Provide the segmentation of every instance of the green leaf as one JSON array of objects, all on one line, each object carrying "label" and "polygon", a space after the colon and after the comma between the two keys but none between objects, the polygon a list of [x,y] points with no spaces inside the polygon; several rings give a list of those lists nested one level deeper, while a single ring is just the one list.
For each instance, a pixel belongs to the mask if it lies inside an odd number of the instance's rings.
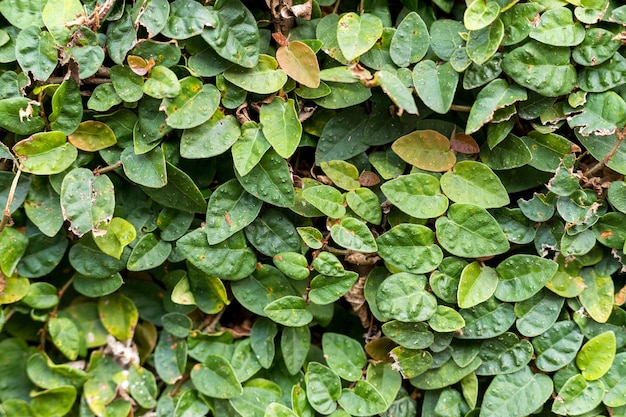
[{"label": "green leaf", "polygon": [[352,61],[371,49],[382,34],[383,27],[382,22],[377,16],[367,13],[360,15],[353,12],[345,14],[339,19],[337,29],[337,39],[339,47],[343,55],[348,61]]},{"label": "green leaf", "polygon": [[221,110],[217,110],[209,119],[198,126],[184,131],[181,138],[181,146],[180,151],[182,157],[190,159],[202,159],[222,154],[233,146],[233,153],[242,131],[235,117],[231,115],[225,115]]},{"label": "green leaf", "polygon": [[532,155],[529,149],[521,139],[510,133],[497,145],[492,149],[485,148],[481,151],[480,156],[482,160],[486,165],[495,170],[510,170],[515,168],[522,167],[532,161]]},{"label": "green leaf", "polygon": [[243,394],[243,390],[230,363],[222,356],[213,354],[209,354],[202,363],[194,365],[190,373],[192,381],[199,392],[209,397],[216,398],[232,398],[237,397]]},{"label": "green leaf", "polygon": [[79,87],[73,79],[68,79],[62,83],[60,87],[55,92],[52,99],[52,112],[49,117],[50,125],[51,129],[61,131],[68,135],[72,134],[77,128],[83,116],[83,107]]},{"label": "green leaf", "polygon": [[264,309],[270,302],[288,296],[297,296],[298,294],[291,285],[288,279],[277,269],[269,265],[263,265],[259,266],[255,272],[247,278],[239,281],[233,282],[231,285],[234,297],[246,308],[256,314],[262,316],[266,316]]},{"label": "green leaf", "polygon": [[[359,154],[369,148],[365,141],[366,115],[362,108],[354,107],[340,112],[333,117],[325,124],[316,148],[316,163],[326,162],[336,160],[346,160]],[[345,140],[345,138],[350,138],[350,140]]]},{"label": "green leaf", "polygon": [[39,113],[39,103],[33,101],[25,97],[14,97],[0,100],[0,127],[12,132],[23,135],[27,135],[41,131],[44,127],[44,122]]},{"label": "green leaf", "polygon": [[247,174],[243,176],[238,176],[238,180],[246,191],[259,199],[280,207],[289,207],[293,205],[295,193],[291,180],[291,175],[286,161],[282,158],[273,150],[268,150],[257,165]]},{"label": "green leaf", "polygon": [[459,283],[457,296],[458,298],[458,304],[460,308],[469,308],[477,305],[489,299],[494,293],[498,284],[498,275],[495,269],[490,267],[481,265],[478,261],[474,261],[463,269]]},{"label": "green leaf", "polygon": [[545,45],[534,41],[530,41],[508,53],[502,61],[502,68],[515,82],[544,96],[553,97],[564,95],[572,91],[576,83],[576,70],[570,63],[570,48]]},{"label": "green leaf", "polygon": [[[12,304],[24,298],[28,294],[28,290],[30,286],[30,281],[23,277],[9,275],[4,278],[5,282],[4,287],[0,296],[0,304]],[[5,259],[8,257],[6,255],[0,260],[4,265]],[[2,236],[8,234],[3,229]],[[12,246],[10,251],[15,250]]]},{"label": "green leaf", "polygon": [[442,305],[438,305],[435,314],[429,319],[428,323],[433,330],[440,333],[458,331],[465,326],[465,322],[462,316],[455,310],[449,307]]},{"label": "green leaf", "polygon": [[337,406],[336,402],[341,396],[341,381],[338,375],[329,368],[317,362],[310,362],[307,367],[305,378],[305,382],[307,398],[311,406],[320,413],[327,415],[333,412]]},{"label": "green leaf", "polygon": [[524,367],[529,363],[534,352],[533,347],[529,341],[525,339],[521,339],[513,333],[507,332],[495,338],[484,341],[481,346],[479,356],[482,361],[481,365],[476,371],[476,375],[492,375],[507,374],[518,371]]},{"label": "green leaf", "polygon": [[45,4],[37,1],[27,0],[23,1],[15,0],[13,1],[5,1],[0,4],[0,11],[8,22],[20,29],[23,29],[31,25],[39,27],[43,27],[42,12]]},{"label": "green leaf", "polygon": [[356,166],[348,162],[339,160],[332,160],[334,161],[322,162],[320,163],[320,167],[324,172],[324,173],[336,186],[348,191],[359,189],[361,186],[358,180],[359,176],[359,172]]},{"label": "green leaf", "polygon": [[110,74],[111,82],[117,94],[124,102],[135,102],[141,99],[144,93],[143,91],[144,79],[132,71],[130,67],[115,65],[110,70]]},{"label": "green leaf", "polygon": [[270,403],[265,411],[264,417],[298,417],[298,414],[297,414],[289,408],[279,403]]},{"label": "green leaf", "polygon": [[297,227],[297,231],[300,236],[304,242],[307,246],[313,249],[319,249],[323,246],[322,242],[323,236],[319,230],[313,227]]},{"label": "green leaf", "polygon": [[72,320],[65,318],[52,318],[48,323],[48,333],[49,333],[53,343],[69,360],[74,360],[78,357],[79,349],[80,349],[79,330]]},{"label": "green leaf", "polygon": [[54,364],[50,358],[44,353],[36,353],[28,358],[26,369],[29,378],[33,381],[40,387],[46,389],[58,388],[64,386],[73,386],[77,388],[81,387],[87,378],[87,373],[82,370],[64,364],[60,365]]},{"label": "green leaf", "polygon": [[626,404],[624,381],[622,377],[625,363],[624,360],[626,355],[623,352],[616,355],[608,372],[602,376],[601,380],[603,383],[606,391],[602,401],[605,404],[610,407],[619,407]]},{"label": "green leaf", "polygon": [[390,56],[394,63],[400,67],[405,67],[418,62],[425,56],[429,45],[429,34],[426,24],[417,12],[412,11],[405,16],[402,21],[398,24],[397,29],[392,38],[390,48]]},{"label": "green leaf", "polygon": [[70,411],[76,400],[77,392],[76,388],[72,386],[63,386],[33,393],[30,404],[30,408],[35,415],[43,417],[50,417],[67,414]]},{"label": "green leaf", "polygon": [[[87,107],[88,109],[100,112],[105,112],[118,104],[122,103],[122,100],[115,90],[112,83],[104,83],[106,84],[101,84],[95,87],[87,103]],[[140,89],[142,97],[144,92]]]},{"label": "green leaf", "polygon": [[589,66],[599,65],[613,57],[620,45],[617,39],[614,39],[614,34],[606,29],[596,27],[585,30],[585,37],[582,43],[572,50],[572,59],[580,65]]},{"label": "green leaf", "polygon": [[81,123],[80,123],[73,133],[68,136],[69,141],[77,148],[84,151],[93,152],[107,148],[116,144],[117,140],[113,131],[109,126],[104,123],[97,121],[86,121]]},{"label": "green leaf", "polygon": [[403,377],[410,378],[414,378],[427,371],[431,366],[433,361],[432,356],[428,351],[421,350],[409,349],[400,346],[393,349],[389,352],[389,356],[395,361],[392,365],[395,369],[399,370]]},{"label": "green leaf", "polygon": [[[275,353],[275,348],[274,339],[278,331],[277,325],[272,321],[263,317],[259,317],[252,326],[250,334],[250,339],[251,347],[255,354],[257,359],[263,368],[269,368],[273,361]],[[288,329],[284,329],[283,332],[287,330]]]},{"label": "green leaf", "polygon": [[42,31],[35,26],[30,26],[20,31],[16,41],[16,57],[20,67],[31,74],[37,80],[45,81],[50,77],[56,67],[58,59],[58,54],[55,41],[50,32]]},{"label": "green leaf", "polygon": [[574,22],[571,10],[565,7],[558,7],[553,9],[545,11],[541,16],[538,22],[531,31],[529,36],[534,39],[545,44],[555,46],[574,46],[582,43],[585,37],[585,29],[581,23]]},{"label": "green leaf", "polygon": [[358,274],[353,271],[347,271],[342,274],[344,275],[336,276],[319,275],[312,279],[310,285],[309,297],[312,302],[319,305],[327,305],[336,301],[347,293],[351,289],[358,279]]},{"label": "green leaf", "polygon": [[94,278],[106,278],[126,267],[126,257],[119,260],[104,253],[99,249],[90,235],[83,237],[81,241],[71,246],[69,254],[69,260],[71,265],[78,273]]},{"label": "green leaf", "polygon": [[376,72],[374,76],[374,82],[378,82],[383,90],[399,109],[398,111],[404,111],[410,114],[418,114],[418,110],[411,92],[406,86],[406,83],[404,82],[393,72],[385,70],[381,70]]},{"label": "green leaf", "polygon": [[279,98],[275,98],[271,103],[262,105],[260,111],[259,115],[263,133],[276,152],[283,158],[288,158],[294,153],[298,146],[302,133],[302,126],[299,120],[295,107],[295,102],[291,99],[285,101]]},{"label": "green leaf", "polygon": [[623,73],[626,69],[626,58],[616,52],[611,59],[601,64],[589,68],[585,68],[577,75],[578,83],[581,89],[588,92],[602,92],[613,89],[618,86],[626,83],[626,78]]},{"label": "green leaf", "polygon": [[214,245],[221,242],[247,226],[258,216],[261,208],[262,202],[249,194],[244,190],[235,178],[219,186],[212,194],[207,207],[206,227],[208,240],[209,244]]},{"label": "green leaf", "polygon": [[[425,349],[431,346],[434,341],[434,336],[432,332],[428,330],[428,326],[422,322],[403,322],[395,320],[385,322],[382,326],[383,333],[389,338],[403,347],[414,350],[421,349]],[[435,317],[434,315],[431,319]]]},{"label": "green leaf", "polygon": [[535,362],[538,368],[545,372],[552,372],[562,368],[574,360],[583,342],[583,336],[579,329],[573,321],[559,321],[549,329],[532,340],[536,356]]},{"label": "green leaf", "polygon": [[114,273],[108,277],[102,278],[95,278],[83,275],[76,275],[72,283],[75,290],[79,293],[88,297],[95,298],[113,293],[121,287],[123,283],[123,279],[119,273]]},{"label": "green leaf", "polygon": [[[362,103],[371,97],[371,89],[367,88],[363,84],[354,82],[350,83],[331,82],[327,80],[326,84],[331,89],[331,93],[315,100],[315,103],[327,109],[341,109],[350,107]],[[337,157],[336,157],[328,159],[342,159]]]},{"label": "green leaf", "polygon": [[586,381],[581,374],[576,374],[568,379],[559,391],[553,403],[552,412],[561,415],[574,415],[583,414],[592,410],[601,403],[604,392],[604,384],[600,381]]},{"label": "green leaf", "polygon": [[300,372],[305,361],[311,345],[311,334],[308,326],[303,326],[299,327],[285,327],[282,332],[281,337],[280,344],[284,362],[287,369],[290,375],[295,375]]},{"label": "green leaf", "polygon": [[504,234],[494,218],[483,208],[470,204],[456,203],[450,206],[446,217],[441,217],[436,220],[436,232],[440,245],[449,252],[457,256],[470,258],[490,256],[506,252],[509,248],[509,244]]},{"label": "green leaf", "polygon": [[348,192],[345,196],[346,202],[352,211],[367,222],[378,225],[382,220],[382,212],[379,199],[374,192],[367,188],[360,188],[356,190]]},{"label": "green leaf", "polygon": [[496,18],[495,21],[488,26],[481,29],[469,32],[466,49],[466,52],[469,58],[477,65],[482,65],[489,61],[495,54],[497,52],[504,37],[504,25],[501,19]]},{"label": "green leaf", "polygon": [[[609,141],[604,137],[615,133],[616,129],[622,128],[626,123],[626,103],[623,98],[613,91],[601,93],[591,93],[587,95],[587,99],[580,112],[567,119],[568,123],[575,131],[577,136],[592,137],[596,135],[601,136],[603,141]],[[582,142],[585,147],[593,149],[590,143]]]},{"label": "green leaf", "polygon": [[210,275],[218,277],[227,280],[239,280],[244,278],[251,274],[255,269],[256,265],[256,257],[254,253],[246,244],[243,233],[239,232],[222,242],[215,245],[209,245],[206,233],[206,229],[200,228],[189,233],[178,240],[177,247],[185,257],[188,260],[196,267]]},{"label": "green leaf", "polygon": [[582,347],[576,356],[576,365],[581,371],[583,378],[588,381],[595,381],[602,377],[610,368],[616,353],[616,337],[614,331],[607,331],[592,338],[586,343]]},{"label": "green leaf", "polygon": [[137,402],[141,406],[145,408],[151,408],[157,405],[156,399],[157,395],[157,386],[155,377],[153,373],[142,367],[131,367],[129,370],[129,390],[131,395]]},{"label": "green leaf", "polygon": [[511,105],[519,101],[523,101],[527,99],[526,91],[515,84],[509,85],[504,79],[496,79],[491,82],[479,92],[470,112],[465,132],[469,134],[473,133],[479,130],[481,126],[493,120],[496,111]]},{"label": "green leaf", "polygon": [[276,267],[287,276],[292,279],[301,280],[307,279],[310,273],[308,266],[308,261],[304,255],[294,252],[281,252],[273,256],[273,261]]},{"label": "green leaf", "polygon": [[559,135],[552,133],[542,134],[536,131],[532,131],[526,136],[522,137],[522,139],[532,154],[532,159],[528,164],[535,168],[547,172],[555,172],[562,158],[567,154],[575,150],[577,146],[565,138]]},{"label": "green leaf", "polygon": [[181,94],[181,85],[175,73],[167,67],[158,64],[157,66],[153,67],[150,73],[150,77],[145,82],[142,88],[145,94],[158,99],[173,98]]},{"label": "green leaf", "polygon": [[[322,42],[322,50],[329,56],[343,64],[347,64],[347,60],[343,55],[339,45],[337,36],[338,24],[340,18],[338,14],[328,14],[321,19],[315,30],[315,38]],[[382,27],[381,32],[382,34]]]},{"label": "green leaf", "polygon": [[216,27],[218,20],[215,12],[199,3],[193,0],[176,0],[169,4],[170,11],[168,19],[161,32],[164,36],[174,39],[187,39],[200,34],[206,26],[211,27]]},{"label": "green leaf", "polygon": [[496,270],[500,279],[494,295],[500,300],[512,302],[525,300],[536,294],[554,275],[557,271],[558,267],[557,263],[551,260],[531,255],[513,255],[500,263],[497,267]]},{"label": "green leaf", "polygon": [[340,224],[334,224],[331,228],[331,235],[334,241],[341,247],[359,252],[372,253],[377,251],[378,249],[375,239],[367,225],[359,220],[354,218],[343,218]]},{"label": "green leaf", "polygon": [[135,244],[128,260],[127,267],[129,271],[142,271],[152,269],[158,267],[166,261],[172,250],[171,243],[162,240],[158,240],[153,233],[147,233]]},{"label": "green leaf", "polygon": [[498,336],[510,328],[516,319],[513,306],[507,303],[501,303],[491,297],[490,299],[476,306],[466,309],[461,309],[459,312],[465,321],[466,325],[462,330],[462,333],[456,337],[463,339],[487,339]]},{"label": "green leaf", "polygon": [[564,303],[564,299],[546,290],[542,290],[533,296],[516,304],[514,309],[517,317],[516,326],[521,334],[527,337],[535,337],[540,335],[547,331],[557,320]]},{"label": "green leaf", "polygon": [[347,274],[344,269],[343,265],[336,256],[329,252],[321,251],[314,259],[311,264],[314,269],[327,277],[342,278],[346,278]]},{"label": "green leaf", "polygon": [[22,233],[11,227],[5,227],[0,234],[0,268],[5,277],[9,277],[12,276],[18,263],[25,252],[29,243],[29,239]]},{"label": "green leaf", "polygon": [[433,130],[417,130],[399,138],[392,145],[393,151],[405,161],[414,166],[423,170],[437,172],[446,171],[452,167],[456,161],[456,157],[453,150],[450,147],[450,141],[443,135]]},{"label": "green leaf", "polygon": [[260,37],[255,17],[245,5],[238,0],[218,0],[214,5],[216,22],[203,30],[201,35],[222,58],[246,68],[253,68],[261,59],[259,52],[259,43]]},{"label": "green leaf", "polygon": [[499,179],[491,169],[482,163],[475,161],[461,161],[454,166],[452,171],[445,173],[441,178],[441,186],[443,191],[449,198],[455,202],[472,204],[487,208],[501,207],[509,204],[509,197],[504,187]]},{"label": "green leaf", "polygon": [[258,59],[258,63],[249,68],[243,67],[231,67],[223,73],[224,77],[229,81],[244,90],[259,94],[270,94],[281,89],[287,81],[288,78],[284,71],[278,69],[278,64],[274,57],[267,55],[261,54]]},{"label": "green leaf", "polygon": [[430,293],[426,291],[427,279],[422,275],[416,275],[405,272],[390,275],[385,279],[379,287],[376,295],[376,299],[378,310],[388,319],[394,319],[406,322],[417,322],[427,320],[435,314],[437,303],[436,298]]},{"label": "green leaf", "polygon": [[83,168],[78,168],[71,171],[64,177],[61,189],[61,205],[63,213],[63,217],[71,223],[70,230],[79,237],[92,230],[95,234],[103,232],[100,228],[112,218],[115,205],[114,187],[109,177],[105,175],[95,176],[90,170]]},{"label": "green leaf", "polygon": [[613,207],[617,210],[621,212],[626,214],[626,182],[622,181],[614,181],[609,185],[607,196],[608,200]]},{"label": "green leaf", "polygon": [[579,297],[580,302],[590,316],[596,321],[600,323],[605,323],[611,314],[613,308],[614,298],[614,286],[612,278],[608,275],[598,273],[595,269],[585,268],[580,273],[584,284],[584,288]]},{"label": "green leaf", "polygon": [[457,383],[465,377],[473,372],[477,369],[481,362],[480,358],[476,357],[465,367],[459,367],[453,360],[449,360],[439,367],[430,369],[423,373],[410,379],[411,384],[419,389],[430,390],[439,389]]},{"label": "green leaf", "polygon": [[501,416],[503,412],[507,415],[519,417],[528,415],[542,406],[543,403],[549,399],[553,389],[553,383],[549,376],[538,374],[533,374],[528,367],[523,367],[521,370],[507,375],[497,375],[491,382],[485,393],[481,409],[481,416],[486,417],[492,417]]},{"label": "green leaf", "polygon": [[20,160],[23,171],[32,173],[38,175],[50,175],[60,173],[69,167],[76,159],[78,155],[78,151],[72,144],[67,142],[66,136],[63,132],[57,131],[41,132],[20,141],[13,146],[13,151]]},{"label": "green leaf", "polygon": [[297,251],[300,247],[300,240],[297,235],[295,227],[289,220],[285,218],[285,214],[275,209],[269,209],[260,216],[255,219],[245,230],[246,239],[260,252],[268,256],[273,256],[281,252]]},{"label": "green leaf", "polygon": [[265,137],[261,129],[256,122],[250,121],[241,125],[241,136],[236,140],[232,146],[232,153],[234,165],[237,173],[241,176],[245,176],[258,164],[265,153],[271,146]]},{"label": "green leaf", "polygon": [[426,106],[438,113],[443,114],[447,113],[450,109],[454,98],[458,82],[458,74],[452,67],[449,62],[437,65],[436,63],[430,60],[423,60],[415,65],[412,72],[412,80],[418,95]]},{"label": "green leaf", "polygon": [[320,186],[310,187],[303,190],[302,194],[306,201],[311,204],[329,217],[338,219],[343,217],[346,212],[344,204],[344,195],[335,188],[325,185],[318,185]]},{"label": "green leaf", "polygon": [[235,371],[238,380],[242,382],[247,380],[259,371],[262,367],[258,361],[251,347],[250,339],[245,339],[235,343],[236,347],[230,360],[231,365]]},{"label": "green leaf", "polygon": [[208,84],[203,84],[200,79],[193,77],[185,77],[179,81],[180,89],[180,93],[172,98],[165,98],[161,105],[167,115],[166,122],[169,126],[178,129],[186,129],[196,127],[209,120],[218,107],[220,100],[220,94],[218,89],[214,85]]},{"label": "green leaf", "polygon": [[51,284],[43,282],[35,282],[29,286],[27,295],[23,298],[23,302],[33,308],[44,309],[51,308],[57,305],[59,301],[56,287]]},{"label": "green leaf", "polygon": [[136,154],[133,147],[129,147],[123,150],[120,156],[120,160],[125,174],[131,181],[137,184],[152,188],[159,188],[164,187],[167,183],[167,179],[166,162],[164,154],[161,147],[158,146],[153,149],[143,154]]},{"label": "green leaf", "polygon": [[322,348],[330,368],[342,378],[348,381],[357,381],[361,377],[363,369],[367,363],[365,352],[359,342],[347,336],[341,334],[326,332],[322,338]]},{"label": "green leaf", "polygon": [[264,311],[267,316],[274,321],[285,326],[294,327],[298,327],[306,325],[312,321],[313,316],[306,308],[306,302],[302,297],[296,296],[285,296],[271,302],[264,308]]},{"label": "green leaf", "polygon": [[146,4],[145,8],[139,18],[139,22],[145,27],[148,32],[150,38],[155,36],[164,29],[165,25],[167,24],[168,16],[170,12],[170,3],[163,0],[152,0]]},{"label": "green leaf", "polygon": [[106,34],[107,38],[107,53],[116,64],[122,64],[127,54],[135,45],[137,41],[137,35],[134,24],[133,18],[128,10],[125,10],[121,18],[113,22],[108,25]]},{"label": "green leaf", "polygon": [[378,248],[378,254],[382,258],[389,264],[403,271],[419,274],[432,271],[440,264],[443,258],[443,254],[439,246],[434,244],[434,234],[431,229],[421,225],[404,223],[394,227],[380,236],[376,241]]},{"label": "green leaf", "polygon": [[145,193],[156,202],[165,207],[175,208],[185,212],[198,213],[202,213],[206,211],[207,204],[202,194],[194,182],[186,173],[171,164],[166,162],[166,173],[167,183],[164,187],[158,188],[141,188]]},{"label": "green leaf", "polygon": [[493,23],[500,14],[500,6],[497,1],[485,1],[487,2],[480,1],[471,3],[464,13],[464,24],[467,29],[473,31],[481,29]]},{"label": "green leaf", "polygon": [[106,254],[115,258],[120,259],[124,248],[136,239],[136,230],[132,223],[122,218],[113,217],[106,228],[106,233],[102,235],[98,235],[94,236],[94,240],[97,246]]},{"label": "green leaf", "polygon": [[366,380],[359,380],[353,388],[346,388],[342,390],[342,395],[338,401],[342,408],[348,412],[352,416],[369,416],[374,415],[383,411],[387,408],[387,403],[378,390]]},{"label": "green leaf", "polygon": [[124,342],[133,337],[137,323],[139,318],[139,314],[137,308],[131,299],[120,293],[116,293],[98,299],[98,313],[102,324],[108,332],[119,340]]}]

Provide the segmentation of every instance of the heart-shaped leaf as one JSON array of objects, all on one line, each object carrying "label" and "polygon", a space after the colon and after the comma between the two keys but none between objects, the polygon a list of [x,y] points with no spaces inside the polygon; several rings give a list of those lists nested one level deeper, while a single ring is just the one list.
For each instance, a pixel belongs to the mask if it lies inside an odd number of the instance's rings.
[{"label": "heart-shaped leaf", "polygon": [[405,161],[410,164],[424,170],[436,172],[446,171],[452,167],[456,161],[456,157],[453,150],[450,149],[450,141],[442,134],[433,130],[418,130],[398,138],[392,145],[393,151]]},{"label": "heart-shaped leaf", "polygon": [[288,45],[279,47],[276,52],[276,58],[280,66],[286,73],[291,78],[309,88],[318,88],[320,84],[319,69],[319,65],[314,52],[307,44],[299,41],[291,41]]},{"label": "heart-shaped leaf", "polygon": [[463,268],[459,282],[457,295],[459,308],[469,308],[479,304],[489,299],[494,293],[498,284],[498,275],[495,269],[487,266],[482,266],[479,262],[475,261]]},{"label": "heart-shaped leaf", "polygon": [[40,132],[20,141],[14,145],[13,152],[18,156],[23,167],[22,170],[28,172],[38,175],[50,175],[59,173],[65,170],[74,162],[78,155],[78,151],[72,144],[67,142],[66,136],[63,132],[57,131],[50,132]]},{"label": "heart-shaped leaf", "polygon": [[456,203],[450,206],[446,217],[441,217],[436,220],[436,231],[438,240],[442,247],[452,254],[463,257],[472,258],[490,256],[506,252],[509,248],[509,244],[502,230],[493,217],[483,208],[470,204]]},{"label": "heart-shaped leaf", "polygon": [[428,107],[438,113],[443,114],[447,113],[450,109],[454,98],[458,82],[458,74],[452,67],[449,62],[438,65],[430,60],[423,60],[415,65],[412,72],[412,80],[418,95]]},{"label": "heart-shaped leaf", "polygon": [[497,110],[511,105],[519,101],[523,101],[527,99],[526,91],[515,84],[509,85],[504,79],[496,79],[490,83],[480,91],[471,109],[466,128],[466,133],[469,134],[476,132],[483,125],[491,121]]},{"label": "heart-shaped leaf", "polygon": [[173,128],[184,129],[195,127],[210,119],[217,108],[220,100],[220,94],[218,89],[214,86],[210,84],[202,84],[202,81],[194,77],[186,77],[179,81],[180,89],[180,93],[172,98],[165,98],[160,107],[167,114],[166,123]]},{"label": "heart-shaped leaf", "polygon": [[379,17],[373,14],[367,13],[360,15],[353,12],[345,14],[339,19],[337,29],[337,41],[343,55],[348,61],[354,60],[372,48],[372,47],[382,34],[383,28],[382,22]]},{"label": "heart-shaped leaf", "polygon": [[486,208],[501,207],[509,203],[509,198],[506,190],[499,179],[491,169],[482,163],[474,161],[461,161],[454,166],[452,171],[445,173],[441,178],[441,186],[444,193],[454,202],[474,204]]},{"label": "heart-shaped leaf", "polygon": [[282,88],[287,81],[287,76],[285,72],[279,69],[277,61],[271,56],[263,54],[259,56],[257,64],[250,68],[242,67],[232,67],[223,73],[224,77],[229,81],[245,90],[260,94],[269,94],[277,91]]},{"label": "heart-shaped leaf", "polygon": [[448,209],[448,199],[441,192],[438,179],[428,174],[417,173],[405,176],[401,176],[382,185],[381,189],[390,202],[404,212],[414,217],[423,219],[436,218],[443,214]]},{"label": "heart-shaped leaf", "polygon": [[531,31],[529,35],[532,38],[545,44],[555,46],[574,46],[580,44],[585,39],[585,30],[582,24],[574,22],[571,10],[565,7],[557,7],[550,10],[545,11],[541,16],[538,23]]},{"label": "heart-shaped leaf", "polygon": [[443,253],[439,247],[434,244],[434,234],[431,229],[421,225],[404,223],[396,226],[383,234],[376,240],[379,256],[384,259],[387,263],[400,270],[417,274],[429,272],[435,269],[441,262],[443,258]]}]

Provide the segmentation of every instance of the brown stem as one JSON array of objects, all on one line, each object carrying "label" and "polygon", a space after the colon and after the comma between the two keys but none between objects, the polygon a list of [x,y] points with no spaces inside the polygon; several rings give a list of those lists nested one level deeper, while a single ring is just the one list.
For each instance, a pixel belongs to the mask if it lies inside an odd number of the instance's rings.
[{"label": "brown stem", "polygon": [[450,110],[455,111],[466,112],[470,112],[472,107],[473,106],[462,105],[458,105],[452,104],[450,108]]},{"label": "brown stem", "polygon": [[336,248],[326,245],[324,245],[323,250],[325,250],[331,253],[343,255],[347,255],[351,253],[351,251],[344,249],[340,249]]},{"label": "brown stem", "polygon": [[111,165],[105,167],[99,168],[94,169],[93,174],[97,176],[114,170],[119,168],[123,165],[122,161],[119,161]]},{"label": "brown stem", "polygon": [[19,180],[22,171],[22,167],[20,164],[11,185],[7,198],[7,202],[3,212],[2,220],[0,222],[0,232],[1,234],[4,228],[7,224],[12,224],[11,215],[11,211],[10,209],[14,196]]},{"label": "brown stem", "polygon": [[597,172],[603,168],[612,158],[617,152],[622,143],[626,137],[626,127],[624,130],[615,132],[617,139],[613,147],[607,155],[600,161],[583,173],[584,177],[587,177]]},{"label": "brown stem", "polygon": [[337,14],[341,0],[337,0],[333,9],[333,14]]}]

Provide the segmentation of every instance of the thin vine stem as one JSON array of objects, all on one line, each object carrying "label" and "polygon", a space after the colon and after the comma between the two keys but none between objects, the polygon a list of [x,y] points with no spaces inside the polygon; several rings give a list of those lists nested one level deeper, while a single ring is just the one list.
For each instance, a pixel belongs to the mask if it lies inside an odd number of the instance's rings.
[{"label": "thin vine stem", "polygon": [[606,166],[617,152],[626,137],[626,127],[623,131],[616,131],[616,135],[617,139],[614,145],[607,155],[600,161],[583,173],[584,177],[588,177],[594,174],[599,171]]},{"label": "thin vine stem", "polygon": [[7,197],[7,201],[6,205],[4,209],[2,218],[0,221],[0,232],[1,234],[7,224],[10,225],[12,224],[10,207],[11,207],[15,193],[21,174],[22,170],[22,166],[20,164],[13,180]]}]

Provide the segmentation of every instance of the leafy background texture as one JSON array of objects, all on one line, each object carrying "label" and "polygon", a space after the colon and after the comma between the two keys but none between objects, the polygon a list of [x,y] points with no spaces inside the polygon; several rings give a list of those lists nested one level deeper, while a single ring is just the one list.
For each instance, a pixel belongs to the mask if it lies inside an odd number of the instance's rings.
[{"label": "leafy background texture", "polygon": [[207,416],[279,417],[348,416],[413,417],[626,416],[626,260],[624,256],[626,236],[626,7],[619,0],[215,0],[0,0],[0,18],[0,227],[0,417]]}]

